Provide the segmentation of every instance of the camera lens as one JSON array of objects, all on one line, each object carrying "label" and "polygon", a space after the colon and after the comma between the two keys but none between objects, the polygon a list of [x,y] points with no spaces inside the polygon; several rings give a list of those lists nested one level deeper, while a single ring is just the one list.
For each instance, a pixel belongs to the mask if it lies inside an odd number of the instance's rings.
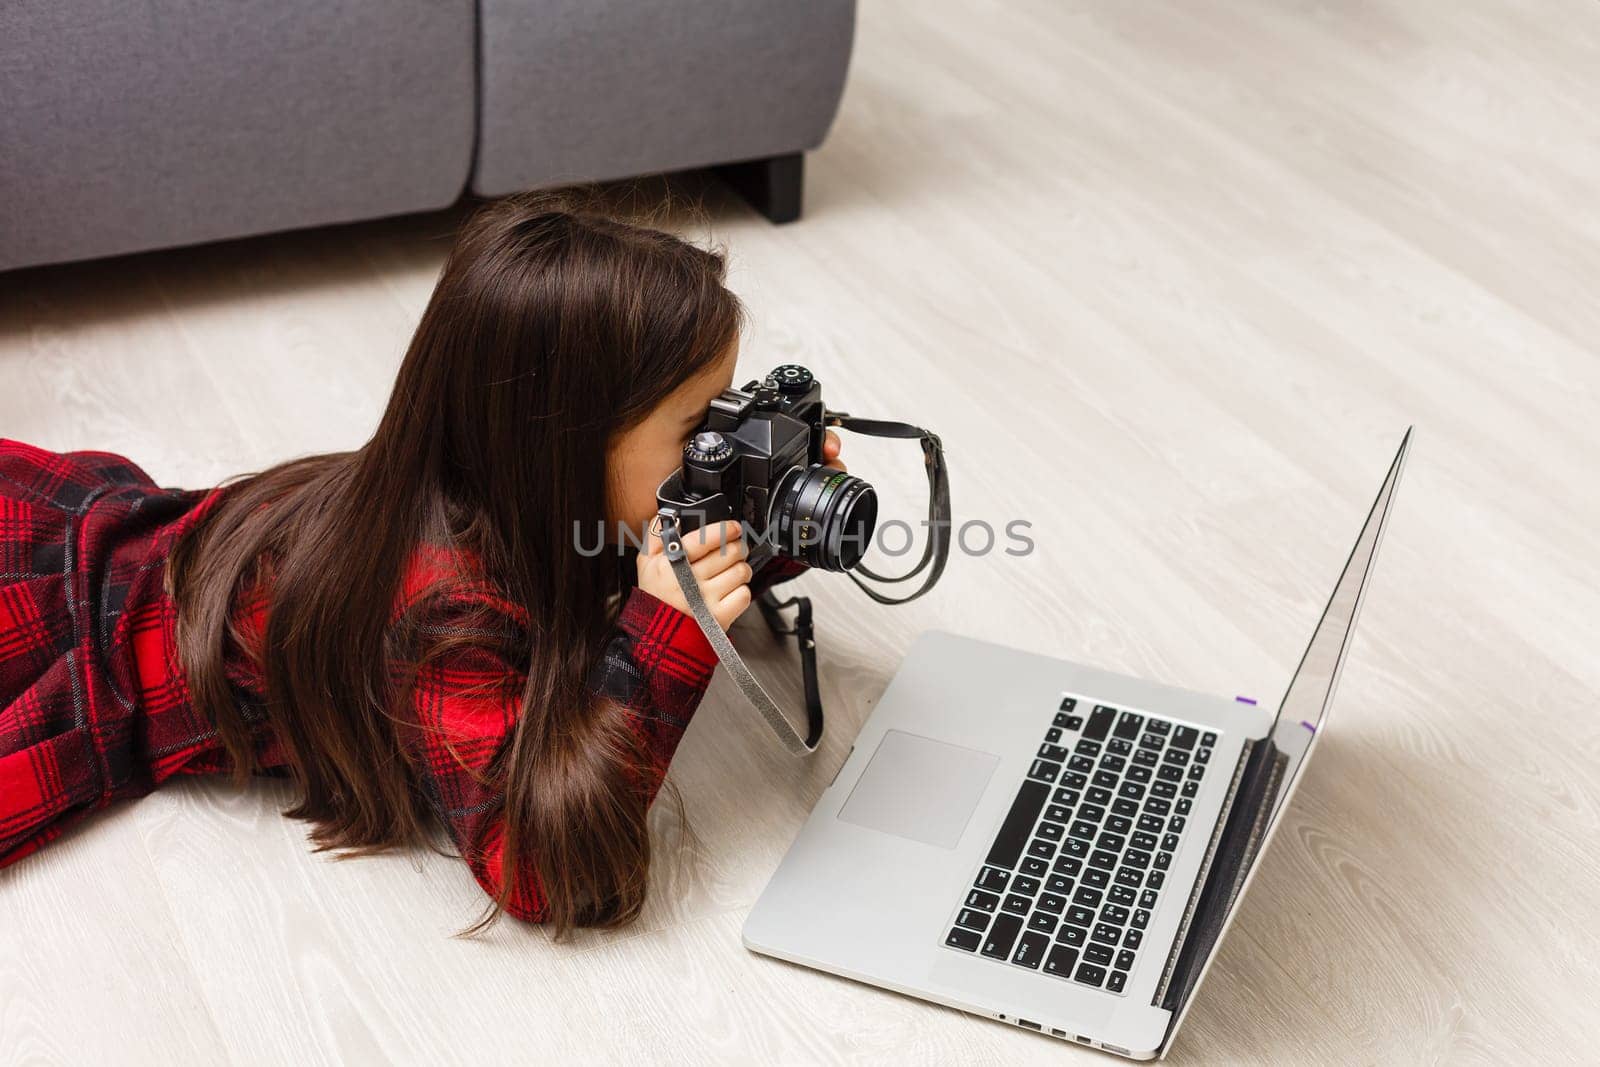
[{"label": "camera lens", "polygon": [[877,502],[875,490],[863,479],[827,466],[813,465],[809,469],[793,468],[782,479],[774,497],[773,530],[776,550],[820,569],[840,571],[856,567],[869,545],[875,528]]}]

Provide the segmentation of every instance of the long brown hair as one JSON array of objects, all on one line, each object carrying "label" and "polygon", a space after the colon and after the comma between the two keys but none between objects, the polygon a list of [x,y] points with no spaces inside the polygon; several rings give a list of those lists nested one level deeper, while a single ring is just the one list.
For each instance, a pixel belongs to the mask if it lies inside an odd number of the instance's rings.
[{"label": "long brown hair", "polygon": [[637,748],[622,712],[584,684],[613,628],[615,604],[631,577],[615,555],[573,551],[573,530],[593,530],[607,518],[607,445],[679,386],[716,362],[738,335],[743,312],[724,284],[724,258],[667,233],[613,218],[586,196],[527,194],[486,205],[462,228],[412,339],[377,431],[359,450],[297,458],[235,482],[170,556],[167,576],[179,610],[179,652],[197,705],[214,724],[242,785],[252,774],[257,741],[223,667],[230,648],[244,645],[231,609],[258,579],[270,577],[272,590],[257,662],[266,682],[264,715],[287,756],[299,800],[284,815],[312,822],[315,847],[356,855],[427,839],[428,814],[402,734],[414,670],[464,643],[484,642],[483,629],[428,626],[428,608],[450,589],[431,590],[403,617],[394,610],[406,563],[422,545],[470,552],[499,596],[527,611],[527,624],[487,640],[526,677],[517,724],[488,772],[504,798],[503,885],[470,933],[497,920],[521,877],[534,876],[558,937],[577,925],[616,925],[635,918],[644,902],[650,851]]}]

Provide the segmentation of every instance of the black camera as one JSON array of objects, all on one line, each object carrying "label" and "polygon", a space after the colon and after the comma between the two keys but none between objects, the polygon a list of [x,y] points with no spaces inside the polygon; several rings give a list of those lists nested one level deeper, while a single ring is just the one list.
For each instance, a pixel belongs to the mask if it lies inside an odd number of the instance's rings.
[{"label": "black camera", "polygon": [[878,504],[874,489],[862,479],[823,464],[824,410],[820,385],[805,367],[787,363],[741,389],[726,389],[710,404],[706,418],[683,450],[683,465],[658,486],[658,508],[676,518],[681,533],[724,520],[738,520],[752,539],[748,561],[756,569],[774,554],[788,556],[817,568],[841,572],[855,567],[866,551],[874,531]]}]

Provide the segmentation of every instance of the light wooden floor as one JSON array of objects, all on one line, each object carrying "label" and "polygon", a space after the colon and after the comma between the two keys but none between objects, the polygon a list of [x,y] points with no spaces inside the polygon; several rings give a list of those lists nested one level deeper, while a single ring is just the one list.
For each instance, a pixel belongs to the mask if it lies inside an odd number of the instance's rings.
[{"label": "light wooden floor", "polygon": [[[809,763],[787,758],[720,677],[673,766],[698,839],[661,870],[647,917],[631,930],[553,945],[540,929],[507,923],[479,944],[448,939],[475,914],[479,892],[460,865],[424,854],[340,863],[312,857],[268,784],[242,796],[194,782],[118,809],[0,877],[0,1059],[7,1063],[214,1062],[1090,1062],[1096,1054],[746,953],[737,936],[745,914],[917,632],[938,626],[1204,690],[1276,700],[1406,423],[1418,437],[1329,734],[1178,1043],[1180,1063],[1564,1063],[1600,1057],[1600,738],[1595,695],[1600,683],[1600,244],[1600,9],[1587,2],[1017,2],[953,5],[866,0],[844,110],[828,143],[809,160],[808,218],[774,229],[726,199],[712,199],[714,235],[733,249],[736,287],[753,310],[742,373],[796,359],[816,369],[834,406],[933,426],[947,441],[958,517],[1032,521],[1035,554],[955,559],[939,592],[905,609],[878,608],[837,577],[802,578],[818,606],[832,730]],[[371,428],[460,214],[446,213],[0,276],[0,433],[50,447],[121,450],[170,485],[198,486],[299,453],[358,445]],[[847,440],[846,459],[913,519],[922,485],[915,447]]]}]

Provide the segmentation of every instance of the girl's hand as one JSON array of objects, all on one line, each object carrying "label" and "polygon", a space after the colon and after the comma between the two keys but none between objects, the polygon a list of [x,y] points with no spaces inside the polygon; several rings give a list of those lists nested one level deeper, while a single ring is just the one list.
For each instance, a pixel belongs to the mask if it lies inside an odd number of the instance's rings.
[{"label": "girl's hand", "polygon": [[[746,560],[748,552],[739,523],[729,520],[693,530],[683,537],[684,553],[696,578],[702,596],[717,622],[726,630],[752,603],[749,585],[753,572]],[[638,556],[638,585],[647,592],[687,614],[692,614],[667,557],[659,534],[653,528],[649,533],[645,548]]]},{"label": "girl's hand", "polygon": [[827,430],[825,434],[823,449],[825,465],[843,471],[847,471],[845,464],[838,459],[841,449],[841,441],[838,435],[832,430]]}]

